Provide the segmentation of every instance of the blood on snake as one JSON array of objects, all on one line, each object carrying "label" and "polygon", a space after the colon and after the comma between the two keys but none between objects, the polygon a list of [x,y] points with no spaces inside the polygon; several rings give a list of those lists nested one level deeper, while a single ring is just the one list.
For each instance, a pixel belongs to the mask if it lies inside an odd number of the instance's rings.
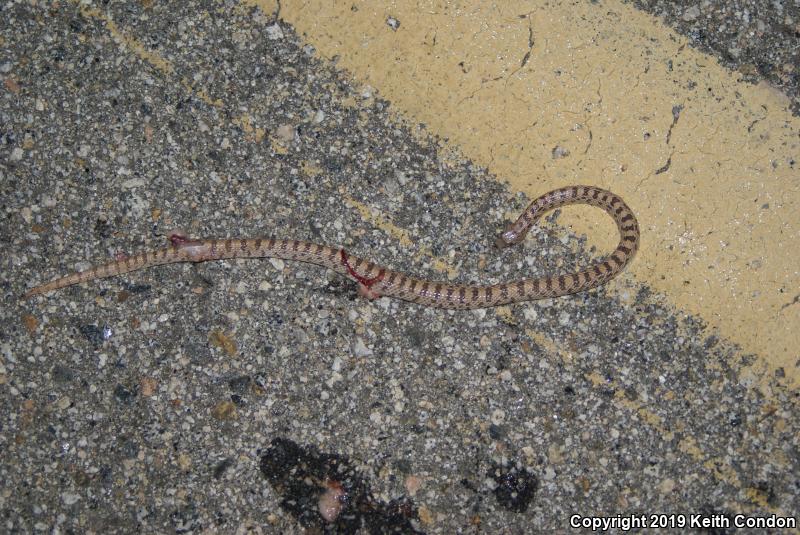
[{"label": "blood on snake", "polygon": [[630,263],[639,247],[640,235],[637,221],[632,211],[618,195],[597,187],[577,185],[553,190],[532,201],[528,207],[496,240],[497,247],[506,247],[521,242],[533,224],[547,212],[565,205],[586,204],[601,208],[615,220],[620,236],[619,244],[610,255],[583,270],[572,273],[531,278],[490,285],[450,284],[418,278],[380,266],[365,259],[349,255],[342,249],[299,240],[274,238],[224,239],[190,239],[178,231],[170,235],[171,246],[125,257],[33,287],[24,294],[25,299],[79,283],[105,278],[164,264],[243,258],[277,258],[314,264],[330,269],[357,282],[360,295],[373,298],[383,295],[432,307],[452,309],[471,309],[492,307],[512,303],[557,297],[588,290],[604,284],[617,275]]}]

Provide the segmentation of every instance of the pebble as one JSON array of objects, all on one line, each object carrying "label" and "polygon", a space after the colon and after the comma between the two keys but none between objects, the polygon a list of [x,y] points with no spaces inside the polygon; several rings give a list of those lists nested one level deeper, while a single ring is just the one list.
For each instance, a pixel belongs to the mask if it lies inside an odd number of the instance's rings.
[{"label": "pebble", "polygon": [[700,10],[698,6],[694,5],[685,10],[681,18],[685,21],[688,22],[692,21],[698,18],[700,14]]},{"label": "pebble", "polygon": [[362,338],[358,337],[355,342],[353,346],[353,352],[355,356],[360,357],[365,357],[373,355],[373,351],[367,347]]},{"label": "pebble", "polygon": [[552,158],[555,159],[561,159],[566,157],[570,154],[569,150],[560,146],[557,146],[552,149]]},{"label": "pebble", "polygon": [[496,409],[492,412],[491,419],[491,423],[495,425],[501,425],[505,420],[506,414],[504,410],[500,409]]},{"label": "pebble", "polygon": [[424,480],[420,477],[415,475],[407,475],[404,481],[404,486],[409,496],[414,497],[422,486]]},{"label": "pebble", "polygon": [[291,124],[283,124],[276,129],[276,135],[279,140],[285,144],[291,143],[294,139],[296,134],[295,129]]},{"label": "pebble", "polygon": [[393,301],[393,300],[385,296],[382,297],[376,301],[376,304],[385,312],[387,312],[392,305]]},{"label": "pebble", "polygon": [[78,502],[81,498],[79,494],[68,492],[64,492],[61,496],[62,502],[66,505],[73,505]]},{"label": "pebble", "polygon": [[135,178],[124,181],[121,186],[126,189],[131,189],[144,186],[146,182],[141,178]]},{"label": "pebble", "polygon": [[284,38],[284,33],[282,29],[279,24],[276,23],[271,25],[266,28],[266,32],[268,39],[273,40],[278,40]]}]

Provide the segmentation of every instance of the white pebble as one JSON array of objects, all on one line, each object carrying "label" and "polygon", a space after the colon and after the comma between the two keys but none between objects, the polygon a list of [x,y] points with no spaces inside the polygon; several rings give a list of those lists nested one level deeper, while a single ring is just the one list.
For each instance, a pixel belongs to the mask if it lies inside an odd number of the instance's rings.
[{"label": "white pebble", "polygon": [[501,409],[495,409],[491,416],[491,420],[492,424],[496,425],[500,425],[505,419],[506,413]]},{"label": "white pebble", "polygon": [[674,480],[669,478],[666,478],[659,484],[659,488],[662,494],[668,494],[672,493],[675,488],[676,484]]},{"label": "white pebble", "polygon": [[67,492],[61,494],[62,501],[66,505],[72,505],[76,503],[80,500],[80,496],[78,494]]},{"label": "white pebble", "polygon": [[361,338],[357,338],[355,343],[353,349],[354,354],[359,357],[364,357],[372,355],[373,351],[367,347],[365,343]]},{"label": "white pebble", "polygon": [[272,285],[267,281],[265,280],[260,283],[258,289],[261,291],[267,291],[272,289]]},{"label": "white pebble", "polygon": [[686,10],[683,14],[681,18],[686,22],[690,22],[698,18],[700,14],[700,10],[698,6],[694,5]]},{"label": "white pebble", "polygon": [[276,133],[277,137],[282,141],[286,143],[293,141],[295,135],[295,131],[294,127],[290,124],[284,124],[277,128]]},{"label": "white pebble", "polygon": [[266,28],[266,32],[268,39],[273,40],[278,40],[284,38],[284,34],[279,24],[276,23]]}]

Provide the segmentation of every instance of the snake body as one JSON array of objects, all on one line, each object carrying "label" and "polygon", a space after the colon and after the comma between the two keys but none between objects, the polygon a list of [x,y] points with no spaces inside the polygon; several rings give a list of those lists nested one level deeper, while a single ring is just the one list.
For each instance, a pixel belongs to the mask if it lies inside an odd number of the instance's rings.
[{"label": "snake body", "polygon": [[75,284],[118,275],[163,264],[206,261],[226,259],[271,257],[319,265],[356,280],[363,295],[371,296],[384,295],[433,307],[453,309],[470,309],[499,306],[504,304],[556,297],[583,291],[602,285],[621,272],[634,256],[639,246],[639,228],[634,214],[620,197],[606,190],[591,186],[571,186],[551,191],[534,200],[520,216],[496,241],[501,248],[522,241],[532,225],[546,212],[565,205],[586,204],[602,208],[615,220],[620,234],[620,242],[612,254],[586,269],[574,273],[527,279],[492,285],[454,285],[416,278],[378,265],[365,259],[347,255],[344,249],[298,240],[272,238],[238,239],[172,239],[172,246],[116,260],[65,276],[30,289],[23,297],[28,298]]}]

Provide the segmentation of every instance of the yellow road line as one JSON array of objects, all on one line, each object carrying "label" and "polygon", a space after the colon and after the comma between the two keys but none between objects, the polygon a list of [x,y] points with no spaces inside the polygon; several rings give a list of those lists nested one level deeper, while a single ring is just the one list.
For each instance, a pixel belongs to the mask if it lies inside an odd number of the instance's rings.
[{"label": "yellow road line", "polygon": [[[650,16],[616,0],[600,4],[565,2],[517,2],[500,5],[476,1],[458,4],[397,0],[390,4],[361,2],[341,3],[312,0],[282,4],[280,14],[326,57],[338,56],[338,65],[375,89],[410,121],[425,123],[431,132],[447,139],[467,156],[533,197],[553,187],[585,182],[605,186],[622,195],[637,212],[643,231],[643,248],[630,270],[681,309],[701,317],[723,336],[760,357],[752,369],[743,370],[742,380],[751,381],[782,367],[791,386],[800,385],[796,363],[800,357],[800,220],[799,121],[787,111],[788,100],[768,87],[747,85]],[[573,208],[568,215],[575,232],[588,234],[592,243],[610,251],[615,233],[601,215]],[[274,11],[274,1],[256,1],[267,13]],[[400,24],[395,30],[387,21],[390,17]]]}]

